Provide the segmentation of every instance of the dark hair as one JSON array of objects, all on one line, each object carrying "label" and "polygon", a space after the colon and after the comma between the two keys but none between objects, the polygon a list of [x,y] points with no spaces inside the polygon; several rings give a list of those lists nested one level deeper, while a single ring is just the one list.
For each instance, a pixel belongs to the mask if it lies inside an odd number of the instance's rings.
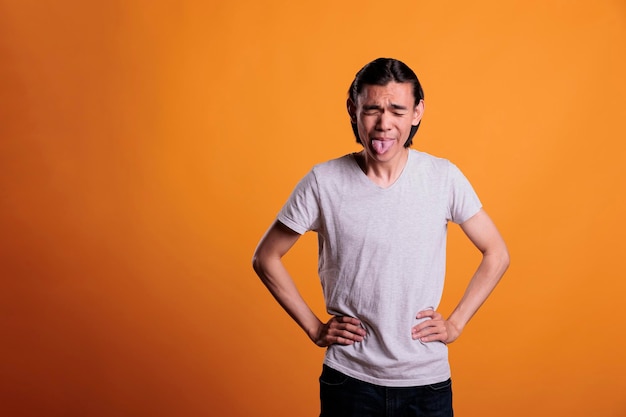
[{"label": "dark hair", "polygon": [[[365,85],[375,85],[384,86],[391,82],[406,83],[411,83],[413,88],[413,93],[415,100],[415,106],[424,98],[424,93],[420,83],[416,75],[413,70],[401,61],[390,58],[379,58],[365,65],[362,69],[358,71],[348,91],[348,96],[356,106],[358,96],[363,90]],[[418,129],[421,121],[417,125],[412,127],[408,138],[403,147],[408,147],[412,144],[412,140]],[[357,143],[363,144],[359,136],[356,123],[351,123],[353,131],[355,135]]]}]

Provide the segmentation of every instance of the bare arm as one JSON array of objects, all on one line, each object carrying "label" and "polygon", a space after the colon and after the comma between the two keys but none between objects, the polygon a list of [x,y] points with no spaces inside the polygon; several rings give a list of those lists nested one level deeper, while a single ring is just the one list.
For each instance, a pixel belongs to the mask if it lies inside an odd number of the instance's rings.
[{"label": "bare arm", "polygon": [[462,298],[448,319],[444,320],[439,313],[431,310],[419,312],[417,318],[431,317],[412,329],[412,335],[414,339],[419,339],[424,342],[441,341],[445,343],[450,343],[457,339],[466,325],[494,289],[508,267],[509,263],[509,254],[505,243],[496,227],[485,211],[482,210],[461,225],[462,230],[482,254],[482,260],[468,285]]},{"label": "bare arm", "polygon": [[274,297],[285,310],[318,346],[327,346],[334,343],[346,345],[361,341],[366,332],[360,327],[360,321],[355,318],[347,317],[334,317],[324,324],[313,312],[299,293],[293,280],[282,262],[282,258],[296,242],[300,235],[277,221],[268,228],[268,230],[259,243],[253,257],[253,268],[259,277]]}]

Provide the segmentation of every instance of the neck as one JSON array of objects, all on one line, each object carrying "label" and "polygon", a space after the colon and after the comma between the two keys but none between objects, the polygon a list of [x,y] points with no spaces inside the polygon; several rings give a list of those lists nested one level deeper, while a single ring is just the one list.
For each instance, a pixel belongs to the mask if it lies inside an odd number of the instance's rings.
[{"label": "neck", "polygon": [[404,148],[404,150],[391,160],[387,161],[380,161],[370,157],[365,151],[356,154],[359,165],[365,174],[376,184],[384,188],[385,188],[393,184],[398,179],[407,163],[409,152],[409,148]]}]

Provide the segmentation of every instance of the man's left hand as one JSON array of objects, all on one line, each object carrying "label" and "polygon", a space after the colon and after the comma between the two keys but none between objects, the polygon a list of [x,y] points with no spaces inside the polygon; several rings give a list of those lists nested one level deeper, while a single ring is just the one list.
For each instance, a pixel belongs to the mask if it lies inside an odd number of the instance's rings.
[{"label": "man's left hand", "polygon": [[416,315],[416,319],[427,319],[412,328],[412,340],[419,340],[424,343],[438,341],[448,344],[456,340],[459,336],[461,332],[456,326],[447,320],[443,319],[442,315],[436,311],[431,309],[427,310],[421,311]]}]

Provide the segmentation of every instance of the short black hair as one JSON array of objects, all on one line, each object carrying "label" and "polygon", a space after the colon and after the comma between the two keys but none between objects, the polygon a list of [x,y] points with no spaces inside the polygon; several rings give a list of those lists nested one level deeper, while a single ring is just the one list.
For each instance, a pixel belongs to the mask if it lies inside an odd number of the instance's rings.
[{"label": "short black hair", "polygon": [[[415,106],[419,104],[420,100],[424,100],[424,93],[421,85],[414,71],[403,62],[392,58],[377,58],[367,64],[356,73],[355,77],[350,86],[348,93],[349,98],[356,105],[358,96],[366,85],[375,85],[384,86],[391,82],[406,83],[411,83],[413,88],[413,93],[415,100]],[[412,126],[409,136],[403,147],[409,147],[412,143],[413,138],[419,128],[421,121],[416,126]],[[359,136],[356,123],[351,123],[353,131],[355,135],[357,143],[363,145]]]}]

